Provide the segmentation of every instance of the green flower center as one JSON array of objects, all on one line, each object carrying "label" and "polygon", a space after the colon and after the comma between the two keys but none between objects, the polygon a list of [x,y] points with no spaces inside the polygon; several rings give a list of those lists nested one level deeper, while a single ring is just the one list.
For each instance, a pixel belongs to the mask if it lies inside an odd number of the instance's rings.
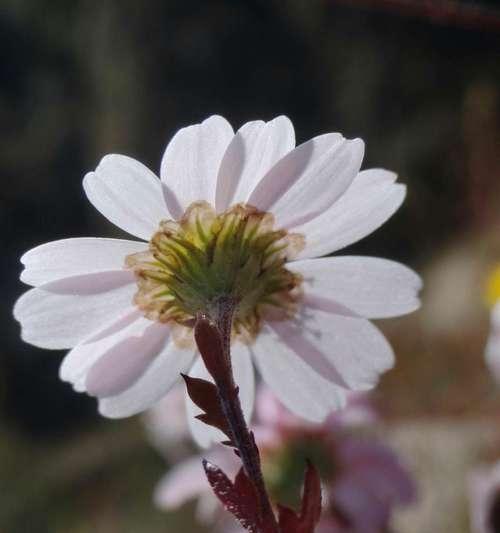
[{"label": "green flower center", "polygon": [[239,204],[218,215],[207,202],[192,203],[179,221],[161,221],[159,231],[152,236],[148,252],[133,254],[127,257],[126,265],[134,270],[139,288],[133,301],[149,319],[164,322],[173,322],[190,326],[199,312],[211,314],[220,298],[230,298],[235,302],[236,308],[233,323],[233,333],[252,339],[258,331],[262,320],[267,317],[277,319],[290,317],[295,312],[300,292],[301,277],[285,268],[286,261],[303,247],[303,238],[297,234],[289,234],[283,230],[275,230],[273,216],[246,205]]}]

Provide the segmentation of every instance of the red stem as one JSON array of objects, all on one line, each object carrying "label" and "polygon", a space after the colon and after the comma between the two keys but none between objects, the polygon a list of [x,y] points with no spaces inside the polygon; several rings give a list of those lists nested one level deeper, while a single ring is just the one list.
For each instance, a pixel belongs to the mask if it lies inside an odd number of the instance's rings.
[{"label": "red stem", "polygon": [[235,383],[231,364],[230,347],[232,323],[235,307],[235,303],[230,299],[219,299],[213,317],[221,337],[220,365],[225,369],[221,376],[214,376],[223,412],[227,420],[231,433],[231,438],[238,450],[245,472],[254,485],[259,499],[263,522],[265,529],[262,533],[280,533],[265,485],[262,473],[259,451],[253,436],[246,423],[241,406],[237,387]]}]

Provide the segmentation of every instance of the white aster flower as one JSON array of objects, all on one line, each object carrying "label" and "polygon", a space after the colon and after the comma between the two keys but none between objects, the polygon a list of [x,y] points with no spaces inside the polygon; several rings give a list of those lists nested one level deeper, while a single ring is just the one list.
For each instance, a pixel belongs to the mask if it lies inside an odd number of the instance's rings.
[{"label": "white aster flower", "polygon": [[[389,343],[369,319],[391,317],[411,312],[419,306],[420,278],[405,266],[385,259],[351,256],[319,258],[367,236],[390,217],[404,200],[405,186],[396,183],[396,174],[376,168],[359,172],[365,147],[361,139],[347,140],[337,133],[320,135],[295,148],[294,128],[288,118],[281,116],[269,122],[248,122],[235,133],[225,118],[213,116],[202,123],[181,129],[167,146],[161,165],[160,180],[142,164],[123,155],[107,155],[83,182],[88,199],[109,220],[141,241],[100,238],[77,238],[50,242],[30,250],[21,259],[25,267],[20,279],[34,287],[18,299],[13,313],[22,326],[23,340],[48,349],[71,349],[61,365],[60,378],[98,398],[100,413],[111,418],[130,416],[150,407],[170,390],[182,372],[208,377],[193,340],[192,323],[197,311],[209,311],[215,299],[229,295],[238,301],[233,327],[232,360],[245,415],[250,416],[254,395],[254,365],[278,397],[292,412],[316,422],[345,402],[345,391],[371,389],[381,373],[392,367],[394,359]],[[196,408],[188,401],[189,422],[199,443],[207,446],[217,431],[192,418]]]},{"label": "white aster flower", "polygon": [[500,265],[492,273],[489,278],[487,286],[486,297],[487,302],[492,308],[490,318],[490,332],[485,350],[485,355],[486,363],[496,382],[500,384]]}]

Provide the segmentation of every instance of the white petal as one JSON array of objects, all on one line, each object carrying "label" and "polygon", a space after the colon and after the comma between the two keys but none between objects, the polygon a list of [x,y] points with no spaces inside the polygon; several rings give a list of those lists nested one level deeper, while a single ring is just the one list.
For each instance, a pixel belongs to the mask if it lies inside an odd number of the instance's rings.
[{"label": "white petal", "polygon": [[[231,348],[231,357],[235,381],[239,389],[239,396],[245,418],[248,422],[250,420],[253,408],[255,391],[255,385],[254,372],[250,353],[247,347],[240,343],[235,343]],[[228,438],[219,430],[205,424],[194,417],[202,412],[189,398],[186,393],[186,404],[188,415],[188,421],[194,438],[198,445],[205,448],[209,447],[212,443],[221,442]],[[190,376],[204,379],[213,382],[213,380],[206,369],[200,356],[189,373]]]},{"label": "white petal", "polygon": [[263,379],[285,406],[299,416],[314,422],[321,422],[334,410],[345,406],[345,391],[324,378],[312,369],[289,345],[284,343],[279,335],[274,331],[266,326],[259,334],[255,343],[251,348],[258,368]]},{"label": "white petal", "polygon": [[167,147],[161,163],[161,179],[165,186],[164,190],[166,203],[174,218],[179,219],[187,207],[193,202],[205,200],[214,206],[216,185],[220,163],[228,145],[234,135],[233,129],[225,119],[219,116],[212,116],[202,123],[183,128],[177,132]]},{"label": "white petal", "polygon": [[14,316],[22,325],[21,337],[27,342],[43,348],[60,349],[73,347],[106,324],[129,308],[137,288],[132,271],[116,270],[69,277],[48,283],[28,291],[19,298],[14,307]]},{"label": "white petal", "polygon": [[49,242],[36,247],[28,251],[21,257],[21,261],[25,267],[20,277],[23,282],[35,286],[66,277],[97,272],[107,270],[120,270],[123,266],[127,255],[143,251],[148,248],[146,243],[142,242],[102,238],[73,238]]},{"label": "white petal", "polygon": [[216,210],[220,212],[237,203],[246,202],[256,185],[272,166],[295,147],[295,133],[291,122],[286,116],[280,116],[269,122],[257,121],[249,122],[242,126],[233,138],[228,147],[222,160],[217,180],[216,203]]},{"label": "white petal", "polygon": [[145,240],[149,240],[158,227],[160,220],[171,218],[167,210],[163,197],[161,181],[149,169],[139,162],[133,159],[122,155],[113,154],[103,157],[96,170],[87,174],[84,179],[83,186],[89,200],[106,218],[119,227],[129,233]]},{"label": "white petal", "polygon": [[369,390],[377,383],[380,374],[392,368],[394,361],[393,351],[385,338],[375,326],[365,319],[346,315],[338,315],[336,306],[334,301],[334,309],[329,309],[326,305],[321,309],[304,308],[296,321],[271,322],[270,326],[280,335],[281,342],[293,350],[307,363],[325,378],[340,386],[353,390]]},{"label": "white petal", "polygon": [[293,228],[294,232],[302,233],[305,237],[305,249],[299,254],[298,258],[317,257],[331,253],[355,242],[372,233],[394,214],[404,200],[406,193],[406,186],[394,183],[396,175],[388,171],[377,169],[370,169],[359,173],[345,193],[327,210],[319,216],[302,225]]},{"label": "white petal", "polygon": [[152,321],[140,316],[134,323],[121,332],[120,338],[115,338],[111,344],[103,349],[102,345],[106,343],[106,340],[96,343],[95,349],[101,351],[100,356],[90,368],[85,379],[85,387],[88,394],[101,398],[115,396],[132,387],[144,373],[148,367],[165,347],[169,334],[169,328],[164,324]]},{"label": "white petal", "polygon": [[248,199],[248,203],[264,211],[270,211],[275,215],[277,227],[291,228],[318,216],[329,207],[343,194],[359,171],[364,152],[364,142],[360,139],[346,140],[339,134],[327,134],[312,139],[296,148],[283,158],[264,176]]},{"label": "white petal", "polygon": [[105,326],[92,334],[72,349],[65,357],[62,362],[59,372],[60,379],[71,383],[76,391],[81,392],[86,391],[85,383],[87,374],[92,365],[110,348],[116,343],[121,341],[127,334],[128,328],[136,323],[142,316],[142,312],[134,306],[131,306]]},{"label": "white petal", "polygon": [[367,318],[383,318],[401,315],[412,312],[421,305],[417,294],[422,287],[421,278],[413,271],[402,264],[384,259],[369,257],[345,256],[294,261],[290,266],[291,270],[302,275],[307,304],[316,307],[321,307],[321,302],[325,299],[332,300],[346,307],[358,315]]},{"label": "white petal", "polygon": [[180,378],[180,374],[186,372],[191,364],[194,357],[194,349],[188,349],[180,348],[170,339],[157,354],[142,376],[130,388],[118,395],[104,398],[99,400],[99,412],[103,415],[110,418],[121,418],[134,415],[147,409],[163,398]]}]

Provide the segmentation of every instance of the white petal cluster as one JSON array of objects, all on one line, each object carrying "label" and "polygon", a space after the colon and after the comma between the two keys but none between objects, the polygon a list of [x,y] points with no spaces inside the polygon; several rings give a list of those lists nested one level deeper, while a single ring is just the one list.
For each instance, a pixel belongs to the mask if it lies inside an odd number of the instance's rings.
[{"label": "white petal cluster", "polygon": [[[125,256],[148,250],[148,242],[163,219],[179,219],[192,202],[207,201],[219,213],[240,202],[273,214],[277,228],[304,235],[305,246],[297,259],[286,264],[288,269],[303,276],[304,294],[300,310],[294,320],[265,323],[253,345],[234,344],[233,351],[235,372],[246,414],[250,415],[254,397],[253,362],[268,385],[288,408],[311,421],[320,421],[345,402],[346,391],[372,389],[381,373],[392,367],[395,358],[389,344],[369,319],[395,316],[411,312],[419,306],[420,279],[413,271],[398,263],[378,258],[353,256],[317,258],[336,251],[359,240],[378,228],[398,209],[405,196],[405,187],[397,183],[395,174],[381,169],[360,170],[365,148],[361,139],[347,140],[337,133],[320,135],[295,148],[295,132],[289,119],[282,116],[268,122],[258,121],[246,123],[236,133],[224,118],[214,115],[202,123],[181,129],[168,144],[161,163],[160,179],[140,162],[122,155],[108,155],[84,179],[83,186],[89,200],[109,221],[142,241],[90,238],[67,239],[48,243],[28,251],[21,260],[25,267],[20,279],[34,287],[17,301],[14,312],[22,327],[22,339],[37,346],[52,349],[70,349],[60,369],[60,377],[99,399],[99,412],[108,417],[125,417],[145,410],[164,396],[177,380],[180,372],[205,375],[195,348],[179,348],[168,325],[147,320],[132,303],[136,285],[134,273],[124,267]],[[188,405],[190,424],[200,444],[207,445],[214,436],[202,423],[192,418],[195,407]]]}]

